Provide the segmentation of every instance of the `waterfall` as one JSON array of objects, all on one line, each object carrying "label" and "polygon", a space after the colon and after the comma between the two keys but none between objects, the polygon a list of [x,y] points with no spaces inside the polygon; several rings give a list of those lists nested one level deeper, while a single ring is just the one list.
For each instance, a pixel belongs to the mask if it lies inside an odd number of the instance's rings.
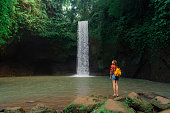
[{"label": "waterfall", "polygon": [[77,42],[78,40],[77,49],[77,76],[89,76],[89,48],[88,39],[89,41],[88,36],[88,21],[79,21],[78,24],[78,33]]}]

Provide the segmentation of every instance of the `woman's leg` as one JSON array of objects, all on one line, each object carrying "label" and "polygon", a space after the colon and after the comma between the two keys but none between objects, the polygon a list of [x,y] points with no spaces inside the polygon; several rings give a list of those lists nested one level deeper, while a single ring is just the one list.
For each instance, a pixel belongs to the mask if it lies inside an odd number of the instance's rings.
[{"label": "woman's leg", "polygon": [[112,80],[113,87],[114,95],[112,96],[116,96],[115,91],[115,80]]},{"label": "woman's leg", "polygon": [[116,88],[117,96],[119,96],[118,93],[118,80],[115,80],[115,84]]}]

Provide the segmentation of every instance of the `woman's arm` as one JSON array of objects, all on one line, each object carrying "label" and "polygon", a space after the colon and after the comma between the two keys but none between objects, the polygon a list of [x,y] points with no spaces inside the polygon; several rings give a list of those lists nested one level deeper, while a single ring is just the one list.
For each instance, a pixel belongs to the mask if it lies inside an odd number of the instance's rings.
[{"label": "woman's arm", "polygon": [[111,67],[110,69],[110,80],[111,78],[111,77],[113,69]]},{"label": "woman's arm", "polygon": [[110,80],[111,78],[111,71],[110,73]]}]

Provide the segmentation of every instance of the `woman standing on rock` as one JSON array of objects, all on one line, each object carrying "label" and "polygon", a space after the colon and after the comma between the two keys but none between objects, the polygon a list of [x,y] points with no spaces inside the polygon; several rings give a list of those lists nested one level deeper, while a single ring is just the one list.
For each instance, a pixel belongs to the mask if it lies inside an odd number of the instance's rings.
[{"label": "woman standing on rock", "polygon": [[[112,81],[114,94],[113,96],[117,96],[118,97],[119,96],[118,93],[118,81],[119,77],[115,76],[115,74],[114,74],[116,70],[117,67],[118,69],[117,62],[116,60],[113,60],[112,63],[110,70],[110,78]],[[116,95],[115,91],[116,89],[117,94],[118,95]]]}]

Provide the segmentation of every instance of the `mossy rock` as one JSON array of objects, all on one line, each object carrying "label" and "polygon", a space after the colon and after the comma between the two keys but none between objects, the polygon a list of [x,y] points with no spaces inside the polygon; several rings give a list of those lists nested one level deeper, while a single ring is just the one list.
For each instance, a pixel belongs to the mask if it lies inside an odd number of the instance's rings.
[{"label": "mossy rock", "polygon": [[100,107],[104,104],[106,100],[104,99],[98,98],[95,96],[96,97],[82,96],[84,97],[79,97],[74,100],[70,105],[65,108],[63,112],[66,113],[89,113]]},{"label": "mossy rock", "polygon": [[157,107],[162,110],[169,109],[170,109],[170,104],[163,104],[159,101],[154,98],[154,100],[153,98],[150,102],[152,105]]},{"label": "mossy rock", "polygon": [[33,107],[29,113],[57,113],[55,109],[51,108],[48,108],[42,104],[38,104],[34,107]]},{"label": "mossy rock", "polygon": [[64,109],[63,112],[64,113],[90,113],[94,111],[96,109],[97,109],[105,103],[103,102],[102,102],[92,105],[85,106],[81,104],[71,104]]},{"label": "mossy rock", "polygon": [[99,108],[101,109],[95,111],[95,110],[91,113],[124,113],[122,112],[114,112],[110,110],[108,110],[103,107]]},{"label": "mossy rock", "polygon": [[6,108],[4,111],[4,113],[24,113],[26,112],[22,109],[24,108],[18,107],[13,107],[11,108]]},{"label": "mossy rock", "polygon": [[133,113],[133,111],[129,108],[130,107],[125,104],[121,102],[112,100],[113,99],[108,99],[107,102],[99,109],[103,109],[99,111],[105,110],[104,111],[106,110],[111,112],[112,113],[112,112],[115,113],[115,112],[120,113]]},{"label": "mossy rock", "polygon": [[151,113],[153,109],[153,106],[148,102],[141,98],[140,97],[137,93],[133,92],[132,91],[129,95],[128,93],[128,97],[126,99],[126,104],[130,107],[131,107],[136,111],[141,111],[147,113]]}]

